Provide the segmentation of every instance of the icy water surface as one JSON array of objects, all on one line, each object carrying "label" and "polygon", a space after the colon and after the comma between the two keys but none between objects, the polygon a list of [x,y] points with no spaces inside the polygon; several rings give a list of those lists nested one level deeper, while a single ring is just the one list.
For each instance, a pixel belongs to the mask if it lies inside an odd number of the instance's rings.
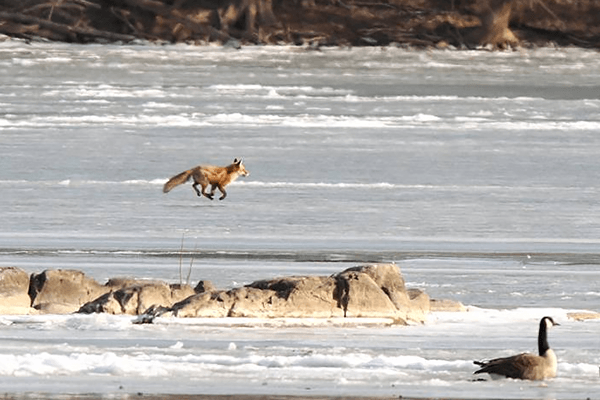
[{"label": "icy water surface", "polygon": [[[0,316],[0,386],[5,392],[101,393],[243,393],[365,395],[489,398],[594,398],[599,394],[598,321],[576,322],[566,316],[572,310],[599,310],[600,184],[600,56],[595,52],[572,49],[545,49],[510,52],[413,51],[394,48],[326,49],[319,51],[288,47],[227,48],[180,46],[85,46],[7,41],[0,43],[0,264],[37,272],[50,268],[76,268],[102,282],[116,275],[184,281],[191,262],[190,282],[206,278],[225,289],[268,277],[303,274],[328,275],[363,262],[398,262],[409,286],[421,288],[435,298],[453,298],[471,307],[467,314],[434,313],[424,326],[398,327],[386,321],[298,321],[158,320],[155,325],[134,326],[129,316]],[[550,314],[562,324],[549,334],[559,358],[559,377],[544,384],[512,381],[473,382],[473,360],[535,350],[538,320]],[[242,156],[251,175],[230,185],[224,202],[197,197],[188,184],[163,195],[162,186],[169,177],[198,164],[226,164]]]}]

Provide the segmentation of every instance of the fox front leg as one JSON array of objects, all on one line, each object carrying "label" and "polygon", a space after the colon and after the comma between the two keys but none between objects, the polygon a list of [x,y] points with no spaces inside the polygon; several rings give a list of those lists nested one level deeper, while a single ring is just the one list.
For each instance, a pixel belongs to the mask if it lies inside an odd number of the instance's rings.
[{"label": "fox front leg", "polygon": [[[227,193],[222,185],[218,185],[218,188],[222,194],[222,196],[218,199],[221,200],[226,199]],[[213,193],[214,191],[214,185],[213,187]]]},{"label": "fox front leg", "polygon": [[211,200],[213,200],[213,193],[206,193],[205,191],[206,187],[204,185],[202,189],[202,191],[203,195]]},{"label": "fox front leg", "polygon": [[[215,193],[217,188],[223,193],[225,192],[219,184],[214,184],[212,185],[211,186],[211,197],[214,196]],[[220,197],[219,200],[223,200],[225,196],[226,195],[224,195]]]}]

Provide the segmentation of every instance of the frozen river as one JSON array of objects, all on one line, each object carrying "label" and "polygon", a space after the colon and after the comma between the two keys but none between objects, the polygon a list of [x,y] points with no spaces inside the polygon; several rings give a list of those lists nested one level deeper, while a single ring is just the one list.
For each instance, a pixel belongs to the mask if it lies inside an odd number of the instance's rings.
[{"label": "frozen river", "polygon": [[[345,325],[320,321],[157,320],[156,325],[133,326],[129,317],[100,315],[82,316],[0,316],[0,386],[4,392],[107,393],[311,394],[491,398],[593,398],[600,394],[598,321],[576,322],[567,318],[568,311],[600,309],[600,206],[600,54],[581,49],[544,49],[510,52],[416,51],[394,48],[323,49],[316,51],[293,47],[249,47],[238,50],[209,46],[87,46],[11,41],[0,42],[0,264],[37,272],[50,268],[76,268],[102,282],[115,275],[178,280],[182,238],[184,270],[193,258],[192,283],[205,278],[225,289],[260,279],[291,274],[330,274],[366,261],[398,262],[409,286],[418,287],[437,298],[452,298],[471,307],[467,314],[433,314],[424,326],[399,327],[380,322],[351,321]],[[559,377],[544,384],[512,381],[473,382],[473,360],[535,350],[538,320],[550,314],[561,323],[548,338],[559,357]],[[161,190],[166,179],[197,164],[225,165],[241,156],[251,174],[229,186],[226,201],[197,198],[189,184],[164,195]]]}]

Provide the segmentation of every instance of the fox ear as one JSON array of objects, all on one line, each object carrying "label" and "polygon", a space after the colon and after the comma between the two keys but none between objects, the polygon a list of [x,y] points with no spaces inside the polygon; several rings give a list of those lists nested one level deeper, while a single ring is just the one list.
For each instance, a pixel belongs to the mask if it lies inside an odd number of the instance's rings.
[{"label": "fox ear", "polygon": [[234,164],[237,164],[238,165],[242,163],[242,159],[239,159],[239,161],[236,157],[234,160]]}]

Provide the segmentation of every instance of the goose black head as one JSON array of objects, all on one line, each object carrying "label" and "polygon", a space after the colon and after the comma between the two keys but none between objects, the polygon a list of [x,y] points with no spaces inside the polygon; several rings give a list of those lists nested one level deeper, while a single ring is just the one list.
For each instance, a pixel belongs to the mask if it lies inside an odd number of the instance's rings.
[{"label": "goose black head", "polygon": [[541,323],[545,325],[547,329],[552,327],[553,326],[559,326],[560,324],[554,321],[552,317],[546,316],[542,318]]}]

